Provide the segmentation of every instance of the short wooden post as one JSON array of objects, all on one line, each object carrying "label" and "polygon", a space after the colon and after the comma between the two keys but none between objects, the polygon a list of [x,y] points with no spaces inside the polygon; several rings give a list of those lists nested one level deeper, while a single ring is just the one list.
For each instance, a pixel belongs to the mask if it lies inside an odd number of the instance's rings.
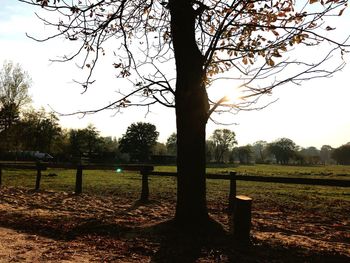
[{"label": "short wooden post", "polygon": [[230,183],[229,200],[229,208],[228,206],[229,212],[233,212],[234,210],[235,201],[236,195],[236,172],[230,172]]},{"label": "short wooden post", "polygon": [[234,212],[233,217],[233,232],[235,239],[241,243],[242,244],[249,244],[250,242],[251,217],[252,199],[252,198],[243,195],[240,195],[236,196]]},{"label": "short wooden post", "polygon": [[37,173],[36,178],[35,191],[39,191],[40,189],[41,176],[41,172],[42,168],[40,162],[37,162]]},{"label": "short wooden post", "polygon": [[83,170],[82,165],[78,165],[77,167],[76,176],[75,193],[76,194],[81,194],[82,192],[82,178]]},{"label": "short wooden post", "polygon": [[141,197],[140,201],[148,201],[149,199],[149,191],[148,178],[148,174],[149,172],[145,169],[140,170],[142,177],[142,182]]}]

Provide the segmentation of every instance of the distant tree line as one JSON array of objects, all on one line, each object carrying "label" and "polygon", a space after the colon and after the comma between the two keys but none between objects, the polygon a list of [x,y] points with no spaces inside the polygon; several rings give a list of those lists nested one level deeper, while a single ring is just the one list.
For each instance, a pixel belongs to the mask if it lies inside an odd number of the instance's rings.
[{"label": "distant tree line", "polygon": [[207,158],[207,162],[233,162],[243,164],[255,164],[253,163],[268,164],[295,165],[320,165],[333,164],[350,165],[350,142],[337,148],[333,148],[328,145],[324,145],[319,149],[313,146],[305,148],[298,146],[290,138],[281,138],[269,143],[265,141],[258,141],[252,144],[236,147],[231,146],[231,148],[226,151],[224,156],[224,160],[215,158],[215,151],[217,151],[213,142],[213,138],[207,142],[208,149]]},{"label": "distant tree line", "polygon": [[[0,159],[33,159],[35,152],[42,152],[54,157],[55,161],[84,162],[132,162],[136,163],[145,162],[175,163],[177,150],[177,138],[176,133],[171,134],[165,144],[158,142],[159,133],[153,124],[140,122],[131,124],[120,139],[113,137],[103,137],[97,129],[91,124],[82,129],[64,129],[60,126],[58,117],[53,113],[48,113],[44,109],[36,110],[30,107],[31,98],[28,93],[31,83],[31,79],[21,67],[10,62],[5,62],[0,73]],[[234,132],[228,129],[216,129],[206,142],[206,157],[207,163],[233,163],[248,164],[261,163],[265,164],[274,163],[283,165],[292,164],[304,165],[333,164],[350,165],[350,142],[335,149],[328,145],[323,145],[320,150],[315,147],[302,148],[290,139],[282,138],[269,143],[261,140],[254,143],[238,147]]]},{"label": "distant tree line", "polygon": [[[207,163],[228,163],[251,164],[257,163],[262,164],[272,164],[272,163],[284,165],[292,164],[293,165],[314,165],[339,164],[346,165],[350,164],[350,142],[338,148],[333,148],[328,145],[324,145],[319,149],[313,146],[305,148],[298,146],[295,142],[288,138],[281,138],[272,142],[268,142],[261,140],[254,142],[256,143],[240,146],[236,146],[237,142],[233,131],[226,129],[216,129],[206,142],[206,155]],[[174,132],[168,139],[166,145],[169,154],[176,154],[176,135]]]}]

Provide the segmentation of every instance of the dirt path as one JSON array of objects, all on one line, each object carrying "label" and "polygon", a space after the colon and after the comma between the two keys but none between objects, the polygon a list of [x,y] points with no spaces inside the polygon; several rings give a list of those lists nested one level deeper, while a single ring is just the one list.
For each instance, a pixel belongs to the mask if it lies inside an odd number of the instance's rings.
[{"label": "dirt path", "polygon": [[94,261],[94,256],[89,255],[88,251],[82,251],[82,244],[74,244],[74,241],[70,244],[56,241],[52,239],[39,236],[34,234],[22,233],[18,231],[0,227],[0,263],[15,262],[59,262],[90,262]]}]

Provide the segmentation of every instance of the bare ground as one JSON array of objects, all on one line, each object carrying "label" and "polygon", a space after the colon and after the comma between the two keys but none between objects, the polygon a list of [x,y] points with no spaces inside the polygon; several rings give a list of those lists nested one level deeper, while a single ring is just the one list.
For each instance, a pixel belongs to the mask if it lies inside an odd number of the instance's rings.
[{"label": "bare ground", "polygon": [[229,227],[229,218],[226,212],[226,200],[209,201],[209,210],[212,217],[223,225],[226,234],[196,237],[177,232],[169,223],[162,223],[172,218],[174,211],[174,197],[165,195],[154,198],[161,201],[152,201],[146,204],[135,202],[136,197],[131,194],[122,195],[100,196],[83,194],[78,196],[64,192],[42,191],[37,193],[28,189],[2,187],[0,191],[0,262],[350,262],[350,202],[336,200],[330,201],[329,205],[342,207],[329,214],[317,210],[307,211],[300,205],[285,205],[254,200],[253,213],[252,246],[246,247],[237,244],[228,233]]}]

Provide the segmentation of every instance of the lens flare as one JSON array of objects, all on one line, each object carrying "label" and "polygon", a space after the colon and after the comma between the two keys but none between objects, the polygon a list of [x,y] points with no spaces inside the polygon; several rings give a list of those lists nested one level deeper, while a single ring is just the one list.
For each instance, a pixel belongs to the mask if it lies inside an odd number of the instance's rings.
[{"label": "lens flare", "polygon": [[243,97],[241,91],[236,88],[232,89],[230,89],[223,98],[222,101],[223,103],[234,104],[238,103],[239,101],[243,100]]}]

